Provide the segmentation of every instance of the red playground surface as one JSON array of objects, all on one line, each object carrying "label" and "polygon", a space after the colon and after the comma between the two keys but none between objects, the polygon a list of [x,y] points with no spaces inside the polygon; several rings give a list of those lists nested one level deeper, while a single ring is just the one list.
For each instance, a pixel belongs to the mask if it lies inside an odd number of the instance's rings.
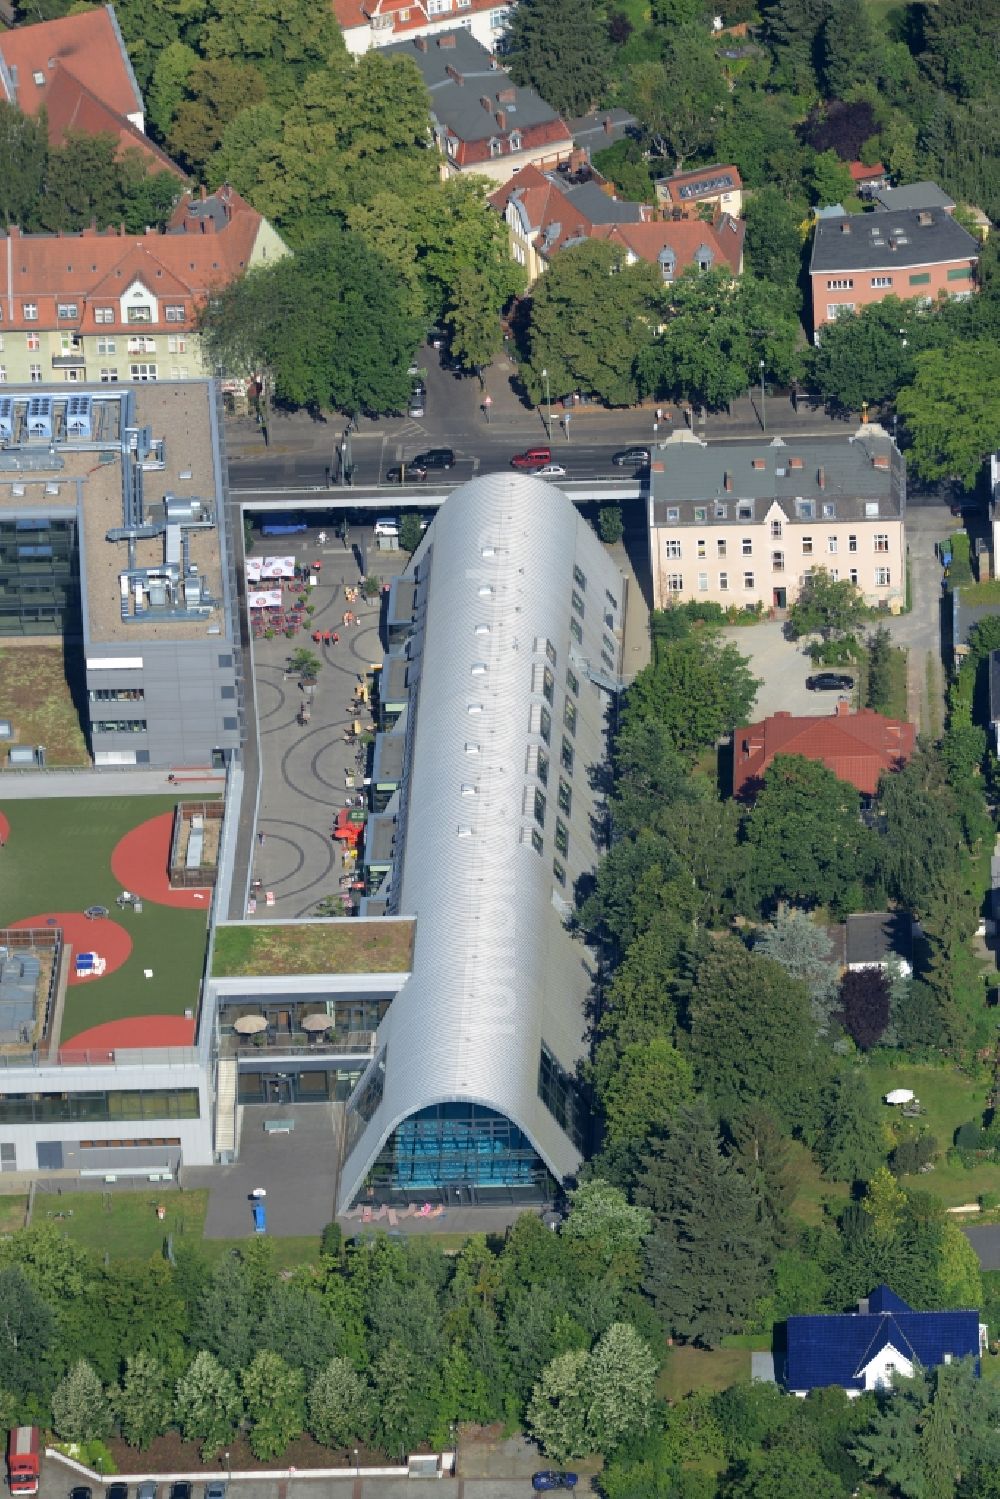
[{"label": "red playground surface", "polygon": [[7,815],[0,810],[0,843],[6,844],[10,835],[10,823]]},{"label": "red playground surface", "polygon": [[[76,912],[48,912],[13,922],[12,928],[44,928],[54,925],[62,928],[65,942],[71,945],[74,953],[93,951],[106,960],[105,976],[117,970],[126,962],[132,952],[132,940],[126,930],[113,920],[102,918],[91,920]],[[68,985],[100,983],[100,976],[77,978],[74,965],[70,967]]]},{"label": "red playground surface", "polygon": [[211,889],[171,889],[168,878],[168,864],[173,818],[173,812],[167,811],[135,827],[119,841],[112,854],[111,866],[115,879],[127,890],[152,903],[180,908],[208,910],[211,897]]},{"label": "red playground surface", "polygon": [[81,1053],[112,1052],[118,1049],[127,1049],[193,1046],[195,1037],[195,1023],[193,1019],[170,1015],[155,1015],[111,1021],[95,1026],[76,1035],[64,1046],[59,1048],[60,1061],[65,1064]]}]

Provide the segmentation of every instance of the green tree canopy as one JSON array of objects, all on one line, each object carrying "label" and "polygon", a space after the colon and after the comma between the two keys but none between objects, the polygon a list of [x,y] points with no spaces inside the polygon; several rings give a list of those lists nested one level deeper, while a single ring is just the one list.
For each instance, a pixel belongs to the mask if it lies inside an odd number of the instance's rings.
[{"label": "green tree canopy", "polygon": [[738,725],[746,721],[760,683],[751,675],[748,664],[736,647],[707,632],[657,643],[653,663],[638,674],[626,697],[623,724],[628,731],[638,722],[656,722],[663,726],[675,750],[686,757],[710,745]]},{"label": "green tree canopy", "polygon": [[816,632],[825,640],[838,639],[850,634],[871,616],[872,612],[856,585],[845,579],[834,579],[825,568],[816,567],[806,576],[798,596],[789,613],[789,623],[796,638]]},{"label": "green tree canopy", "polygon": [[512,11],[506,42],[506,62],[516,83],[533,86],[545,101],[568,119],[586,113],[604,92],[609,69],[610,46],[604,14],[592,0],[525,0]]},{"label": "green tree canopy", "polygon": [[920,352],[915,359],[916,372],[912,383],[900,390],[896,404],[911,436],[910,462],[921,477],[928,480],[955,478],[970,489],[975,485],[986,457],[1000,445],[1000,346],[995,341],[975,340]]},{"label": "green tree canopy", "polygon": [[913,302],[890,297],[861,309],[855,316],[840,318],[824,327],[822,341],[810,354],[809,368],[812,382],[817,391],[841,410],[860,410],[862,403],[889,401],[913,379],[916,355],[934,339],[937,333],[934,315],[921,310]]}]

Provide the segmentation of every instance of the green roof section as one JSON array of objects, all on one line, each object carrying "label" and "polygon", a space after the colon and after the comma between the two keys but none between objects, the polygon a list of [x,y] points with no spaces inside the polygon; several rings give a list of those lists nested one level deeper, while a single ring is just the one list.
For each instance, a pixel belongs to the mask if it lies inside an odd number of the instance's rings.
[{"label": "green roof section", "polygon": [[294,921],[282,923],[236,923],[217,926],[212,963],[212,978],[287,976],[351,973],[407,973],[411,970],[415,923],[412,919],[350,918],[319,921]]}]

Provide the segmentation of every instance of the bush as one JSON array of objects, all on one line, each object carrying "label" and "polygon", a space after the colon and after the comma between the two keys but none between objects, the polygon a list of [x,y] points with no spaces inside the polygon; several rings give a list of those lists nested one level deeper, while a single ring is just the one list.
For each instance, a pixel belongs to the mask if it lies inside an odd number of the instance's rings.
[{"label": "bush", "polygon": [[985,1212],[995,1211],[1000,1208],[1000,1193],[996,1192],[984,1192],[979,1195],[978,1200],[981,1209]]},{"label": "bush", "polygon": [[621,506],[601,506],[598,515],[598,529],[601,539],[610,546],[622,540],[624,528]]},{"label": "bush", "polygon": [[890,1168],[894,1175],[899,1176],[917,1173],[932,1161],[937,1149],[937,1141],[933,1136],[924,1133],[916,1137],[901,1140],[892,1152],[889,1161]]},{"label": "bush", "polygon": [[842,639],[824,642],[815,640],[806,648],[814,665],[834,666],[839,665],[853,665],[863,658],[864,648],[855,636],[848,636]]}]

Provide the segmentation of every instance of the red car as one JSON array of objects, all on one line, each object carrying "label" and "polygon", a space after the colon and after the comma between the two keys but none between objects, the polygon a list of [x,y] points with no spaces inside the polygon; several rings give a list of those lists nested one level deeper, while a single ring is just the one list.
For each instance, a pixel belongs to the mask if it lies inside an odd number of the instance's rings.
[{"label": "red car", "polygon": [[547,446],[530,447],[522,453],[515,454],[511,460],[511,466],[517,469],[530,472],[548,465],[551,461],[551,449]]}]

